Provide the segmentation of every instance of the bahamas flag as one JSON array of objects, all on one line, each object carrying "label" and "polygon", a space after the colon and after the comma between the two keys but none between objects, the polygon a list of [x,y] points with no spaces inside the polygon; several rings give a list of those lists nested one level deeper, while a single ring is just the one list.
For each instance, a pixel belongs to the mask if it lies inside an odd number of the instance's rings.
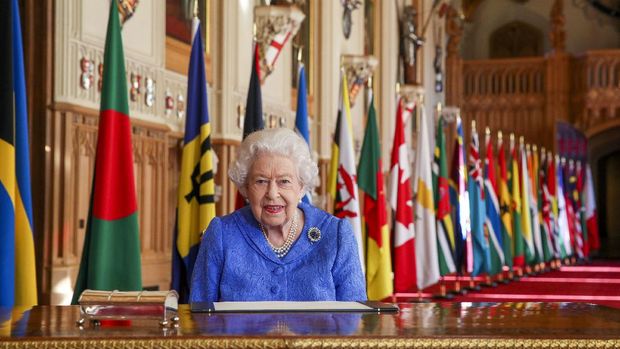
[{"label": "bahamas flag", "polygon": [[211,220],[215,217],[213,153],[211,146],[210,129],[205,71],[200,21],[194,17],[193,24],[193,41],[188,74],[187,107],[184,142],[177,201],[177,216],[174,237],[175,247],[173,251],[172,286],[179,294],[181,304],[188,301],[192,273],[199,246],[202,233],[208,226]]},{"label": "bahamas flag", "polygon": [[134,172],[133,152],[129,114],[127,86],[121,32],[116,1],[111,1],[104,55],[104,70],[95,166],[88,221],[79,272],[74,291],[72,303],[76,304],[82,291],[86,289],[131,291],[142,289],[142,282],[138,218]]},{"label": "bahamas flag", "polygon": [[[295,129],[297,133],[303,137],[311,151],[308,122],[308,117],[307,94],[305,72],[304,64],[300,63],[298,74],[298,85],[297,90],[298,94],[297,99],[297,106],[295,124]],[[311,197],[308,192],[302,199],[305,203],[311,203]]]},{"label": "bahamas flag", "polygon": [[472,276],[476,276],[482,273],[489,273],[491,260],[490,255],[489,243],[485,233],[486,209],[484,191],[484,183],[479,152],[479,139],[475,127],[475,123],[472,121],[471,139],[469,155],[469,178],[468,185],[471,210],[471,231],[473,246],[473,267]]},{"label": "bahamas flag", "polygon": [[30,175],[26,93],[19,11],[17,0],[7,0],[0,3],[0,16],[2,20],[0,37],[3,53],[0,58],[0,228],[0,307],[29,306],[37,304],[37,293],[35,263]]}]

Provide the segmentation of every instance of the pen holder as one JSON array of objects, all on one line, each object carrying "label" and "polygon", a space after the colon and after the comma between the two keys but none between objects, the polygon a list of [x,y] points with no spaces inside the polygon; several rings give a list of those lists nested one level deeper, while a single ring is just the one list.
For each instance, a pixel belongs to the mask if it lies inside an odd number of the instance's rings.
[{"label": "pen holder", "polygon": [[161,327],[177,327],[179,320],[177,313],[178,309],[178,296],[177,292],[173,290],[167,291],[129,291],[125,292],[117,291],[86,290],[82,292],[78,301],[80,308],[81,317],[77,322],[77,326],[83,326],[88,319],[94,326],[99,326],[102,320],[134,320],[157,319]]}]

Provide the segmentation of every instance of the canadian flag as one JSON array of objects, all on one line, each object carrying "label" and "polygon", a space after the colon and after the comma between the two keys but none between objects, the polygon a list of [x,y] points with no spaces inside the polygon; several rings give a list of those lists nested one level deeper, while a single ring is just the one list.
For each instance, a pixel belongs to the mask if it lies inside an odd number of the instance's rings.
[{"label": "canadian flag", "polygon": [[389,188],[389,195],[390,205],[393,211],[394,222],[392,235],[394,247],[393,265],[394,269],[394,292],[407,292],[415,288],[416,282],[415,234],[414,230],[412,189],[410,183],[411,173],[407,146],[405,140],[403,113],[403,100],[399,99],[397,105],[394,139],[391,156],[391,168]]}]

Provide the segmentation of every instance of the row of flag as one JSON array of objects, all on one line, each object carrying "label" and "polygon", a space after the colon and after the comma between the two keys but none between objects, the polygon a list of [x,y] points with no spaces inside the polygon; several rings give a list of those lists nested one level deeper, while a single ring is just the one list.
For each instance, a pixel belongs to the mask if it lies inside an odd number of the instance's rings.
[{"label": "row of flag", "polygon": [[[350,220],[353,226],[370,299],[382,299],[394,293],[426,288],[447,274],[494,275],[506,268],[517,268],[575,255],[586,259],[590,250],[599,248],[591,173],[589,166],[517,143],[511,135],[509,151],[498,134],[496,150],[487,131],[484,166],[481,159],[478,136],[474,128],[467,159],[461,121],[458,117],[455,124],[457,134],[450,170],[447,165],[445,130],[449,125],[440,117],[436,124],[424,114],[424,108],[413,108],[420,113],[414,168],[410,167],[410,148],[405,139],[405,121],[412,117],[411,108],[398,99],[387,196],[384,184],[377,117],[372,93],[369,97],[368,119],[359,162],[356,167],[347,78],[342,72],[339,105],[328,188],[335,199],[334,214]],[[142,284],[138,220],[126,78],[121,31],[116,2],[111,2],[104,54],[104,69],[95,169],[83,253],[72,302],[76,304],[83,289],[118,290],[141,290]],[[3,116],[0,120],[0,221],[0,280],[3,286],[0,290],[0,306],[37,304],[32,211],[30,187],[28,136],[22,45],[17,0],[2,2],[0,18],[10,18],[2,24],[6,55],[1,56],[0,100]],[[181,302],[187,302],[192,272],[202,233],[215,216],[214,152],[212,148],[202,41],[199,21],[194,18],[188,82],[186,121],[174,236],[172,285],[179,293]],[[255,47],[246,107],[243,135],[264,128],[258,51]],[[308,124],[304,67],[300,64],[297,113],[295,128],[310,146]],[[392,209],[392,232],[388,229],[387,203]],[[431,149],[433,133],[435,148]],[[362,201],[359,189],[365,194]]]},{"label": "row of flag", "polygon": [[[334,215],[351,220],[359,246],[361,261],[365,267],[369,299],[383,299],[395,293],[418,291],[437,283],[445,276],[452,274],[475,277],[479,275],[496,276],[507,270],[523,271],[535,266],[570,257],[588,258],[590,252],[599,248],[596,209],[591,171],[588,164],[562,158],[535,146],[525,145],[522,137],[517,144],[513,134],[506,145],[500,131],[494,143],[487,127],[482,150],[474,121],[467,153],[464,140],[462,120],[458,116],[454,123],[449,123],[441,116],[436,119],[425,115],[424,108],[414,106],[414,115],[418,114],[418,135],[415,150],[415,165],[410,169],[409,148],[405,140],[406,105],[398,100],[391,159],[388,198],[384,194],[381,160],[374,102],[370,97],[366,130],[357,171],[355,166],[348,104],[341,104],[334,140],[330,181],[330,191],[334,199]],[[456,134],[450,169],[446,147],[447,132]],[[387,231],[387,202],[392,208],[392,232]],[[347,101],[346,81],[342,81],[342,100]],[[365,194],[361,210],[358,188]]]}]

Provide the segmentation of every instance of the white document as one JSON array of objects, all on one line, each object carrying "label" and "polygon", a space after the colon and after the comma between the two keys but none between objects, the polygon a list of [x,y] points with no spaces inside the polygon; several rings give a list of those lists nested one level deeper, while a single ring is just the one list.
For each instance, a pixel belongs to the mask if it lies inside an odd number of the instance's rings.
[{"label": "white document", "polygon": [[223,312],[229,311],[234,312],[243,312],[290,311],[372,311],[373,308],[361,303],[357,302],[323,301],[292,302],[286,301],[257,301],[255,302],[214,302],[213,305],[216,312],[220,311]]}]

